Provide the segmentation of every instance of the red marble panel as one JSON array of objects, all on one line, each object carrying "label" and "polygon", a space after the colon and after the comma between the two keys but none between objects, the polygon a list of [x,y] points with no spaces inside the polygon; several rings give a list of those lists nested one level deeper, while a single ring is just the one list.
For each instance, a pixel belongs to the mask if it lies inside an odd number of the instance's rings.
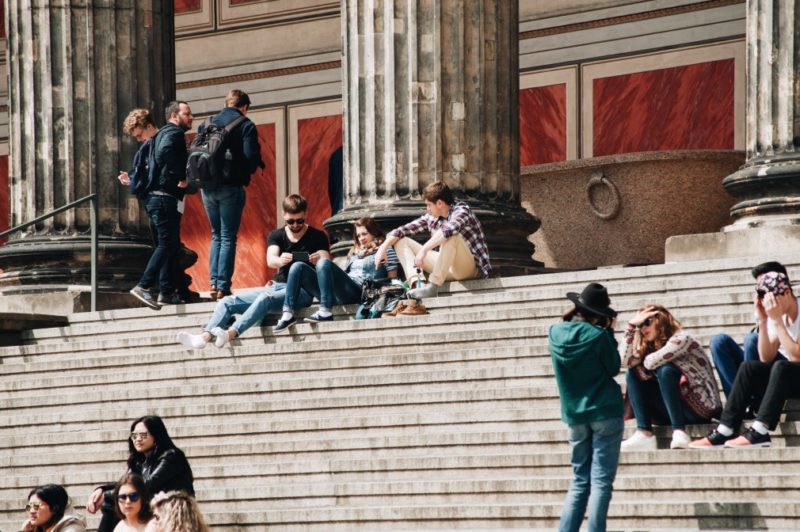
[{"label": "red marble panel", "polygon": [[567,152],[566,83],[519,90],[520,166],[526,166],[566,160]]},{"label": "red marble panel", "polygon": [[594,110],[593,153],[597,156],[631,152],[682,149],[734,149],[734,59],[727,59],[705,63],[597,79],[593,83]]},{"label": "red marble panel", "polygon": [[[237,289],[264,285],[273,276],[274,270],[266,268],[266,240],[269,233],[277,227],[276,204],[276,134],[275,123],[257,125],[262,158],[266,164],[266,170],[257,170],[246,190],[247,197],[242,220],[238,236],[233,288]],[[209,258],[211,229],[199,194],[188,197],[184,214],[181,223],[181,234],[183,243],[198,253],[198,262],[187,271],[193,278],[193,290],[204,291],[209,290]]]},{"label": "red marble panel", "polygon": [[0,2],[0,38],[5,38],[7,34],[6,32],[4,12],[5,8],[5,2]]},{"label": "red marble panel", "polygon": [[342,144],[342,115],[337,115],[298,120],[298,133],[299,181],[300,194],[308,200],[308,223],[313,226],[322,229],[324,220],[331,216],[331,211],[328,195],[328,186],[329,160],[334,151]]},{"label": "red marble panel", "polygon": [[[0,156],[0,232],[9,229],[10,212],[9,195],[10,194],[9,185],[8,165],[9,159],[7,155]],[[7,241],[7,237],[0,240],[0,245]]]},{"label": "red marble panel", "polygon": [[229,5],[233,6],[240,5],[241,5],[263,1],[264,0],[229,0]]},{"label": "red marble panel", "polygon": [[176,14],[201,11],[202,9],[202,4],[203,0],[174,0],[174,9]]}]

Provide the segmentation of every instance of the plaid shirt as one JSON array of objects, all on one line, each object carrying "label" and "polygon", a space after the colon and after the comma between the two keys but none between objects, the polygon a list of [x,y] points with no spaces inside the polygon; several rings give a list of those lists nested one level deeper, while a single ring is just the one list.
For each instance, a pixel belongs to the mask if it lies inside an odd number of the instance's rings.
[{"label": "plaid shirt", "polygon": [[472,212],[469,206],[463,202],[457,202],[450,208],[447,218],[435,218],[427,213],[421,217],[391,231],[388,236],[401,238],[427,231],[432,234],[437,230],[441,230],[445,237],[449,238],[455,234],[460,234],[466,242],[475,260],[476,264],[486,278],[491,274],[491,268],[488,249],[480,223]]}]

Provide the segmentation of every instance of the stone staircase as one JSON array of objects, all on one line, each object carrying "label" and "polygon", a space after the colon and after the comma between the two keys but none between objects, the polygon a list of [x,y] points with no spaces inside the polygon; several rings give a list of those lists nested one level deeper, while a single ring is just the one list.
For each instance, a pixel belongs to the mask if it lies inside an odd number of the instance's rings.
[{"label": "stone staircase", "polygon": [[[28,489],[50,481],[66,485],[80,512],[93,486],[116,479],[123,473],[130,421],[149,412],[164,416],[172,437],[191,459],[200,508],[217,530],[336,531],[554,529],[571,475],[565,426],[559,421],[559,404],[546,343],[546,330],[570,306],[563,295],[595,280],[606,284],[623,321],[645,302],[665,304],[703,342],[722,330],[740,339],[752,324],[750,260],[734,260],[608,269],[456,283],[429,304],[430,315],[356,322],[343,313],[332,323],[297,325],[291,335],[272,336],[271,322],[248,332],[230,348],[189,351],[174,343],[176,331],[200,328],[214,306],[207,304],[163,308],[160,312],[132,309],[72,315],[67,326],[25,332],[26,345],[0,348],[0,532],[18,531]],[[610,513],[610,527],[615,530],[800,530],[800,407],[792,402],[769,450],[658,451],[623,454]],[[788,265],[793,278],[800,278],[800,255],[777,258]],[[661,447],[668,447],[669,431],[658,431]],[[709,426],[692,426],[691,433],[700,437]]]}]

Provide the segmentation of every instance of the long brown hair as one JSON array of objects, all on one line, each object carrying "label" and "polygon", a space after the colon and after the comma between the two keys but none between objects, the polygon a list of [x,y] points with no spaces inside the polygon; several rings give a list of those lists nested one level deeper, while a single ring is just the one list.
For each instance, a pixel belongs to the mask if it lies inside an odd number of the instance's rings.
[{"label": "long brown hair", "polygon": [[373,236],[374,240],[368,247],[362,250],[367,254],[371,254],[385,241],[386,233],[380,225],[371,217],[364,216],[356,220],[353,225],[353,239],[354,243],[348,254],[348,258],[362,249],[358,242],[357,231],[358,227],[363,227]]},{"label": "long brown hair", "polygon": [[640,331],[635,337],[633,346],[636,351],[645,355],[661,349],[672,336],[683,328],[681,324],[666,308],[661,305],[655,304],[648,304],[638,310],[643,311],[649,308],[658,312],[652,316],[657,333],[654,341],[646,341]]},{"label": "long brown hair", "polygon": [[141,502],[141,506],[137,518],[139,522],[143,524],[148,523],[153,516],[150,504],[152,497],[146,485],[144,480],[140,475],[133,473],[127,473],[116,483],[114,491],[115,513],[120,519],[124,520],[125,518],[119,507],[119,491],[126,485],[131,485],[139,495]]}]

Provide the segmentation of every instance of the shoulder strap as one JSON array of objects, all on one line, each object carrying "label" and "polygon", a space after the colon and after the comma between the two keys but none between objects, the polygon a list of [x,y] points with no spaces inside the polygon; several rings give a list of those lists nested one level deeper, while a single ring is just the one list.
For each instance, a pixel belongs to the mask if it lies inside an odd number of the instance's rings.
[{"label": "shoulder strap", "polygon": [[240,124],[246,119],[246,116],[242,115],[224,127],[227,134]]}]

